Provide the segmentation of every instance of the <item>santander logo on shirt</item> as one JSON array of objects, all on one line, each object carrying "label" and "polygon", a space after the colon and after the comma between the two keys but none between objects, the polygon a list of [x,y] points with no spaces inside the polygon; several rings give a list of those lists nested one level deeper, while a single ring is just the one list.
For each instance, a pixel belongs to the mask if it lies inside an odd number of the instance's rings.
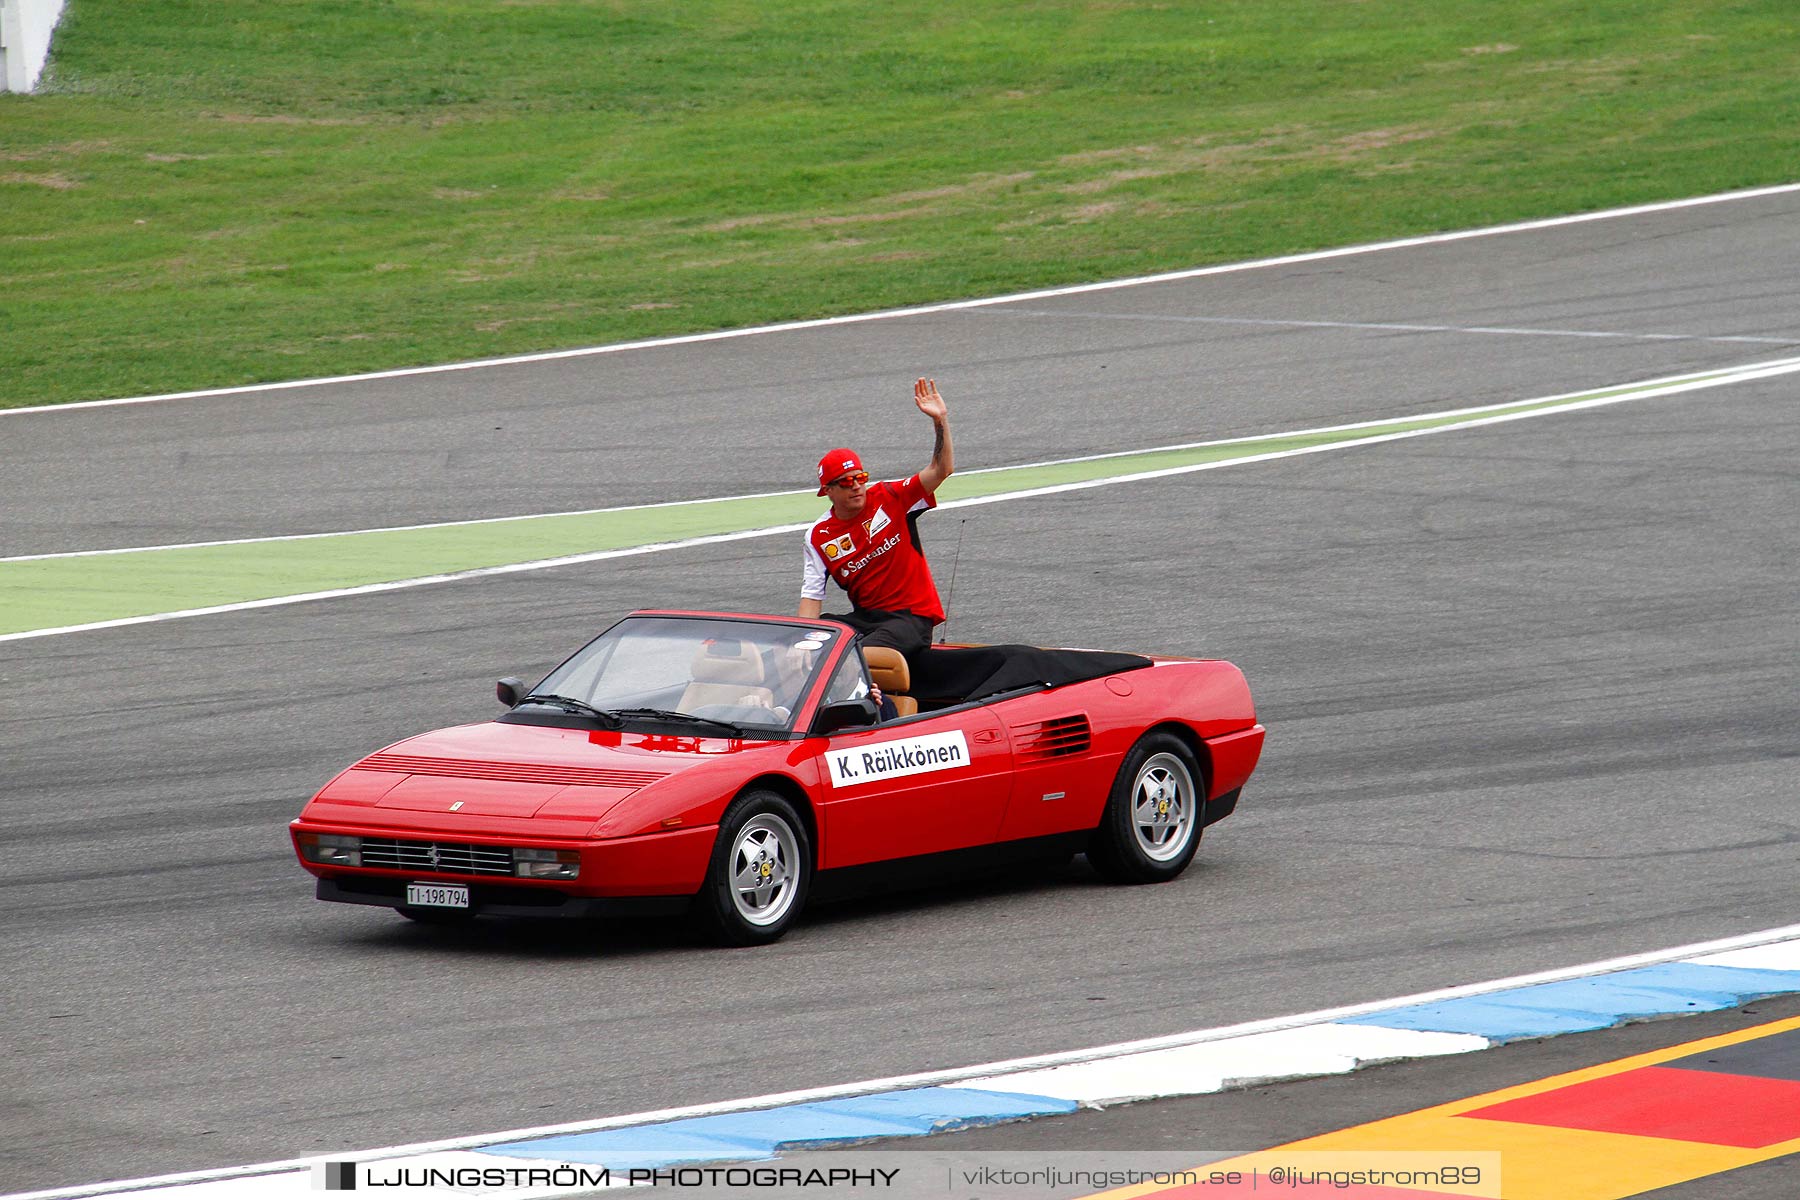
[{"label": "santander logo on shirt", "polygon": [[836,568],[836,572],[842,580],[846,580],[869,565],[873,561],[891,550],[900,542],[900,535],[895,533],[880,543],[872,547],[864,554]]}]

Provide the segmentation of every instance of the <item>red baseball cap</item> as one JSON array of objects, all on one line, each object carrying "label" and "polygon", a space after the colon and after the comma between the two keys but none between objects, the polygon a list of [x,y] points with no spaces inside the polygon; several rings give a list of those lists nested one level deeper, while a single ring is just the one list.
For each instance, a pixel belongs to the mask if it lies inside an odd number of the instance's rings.
[{"label": "red baseball cap", "polygon": [[819,487],[817,495],[824,497],[827,493],[826,485],[849,472],[865,470],[856,452],[848,448],[835,448],[822,456],[818,464],[818,479]]}]

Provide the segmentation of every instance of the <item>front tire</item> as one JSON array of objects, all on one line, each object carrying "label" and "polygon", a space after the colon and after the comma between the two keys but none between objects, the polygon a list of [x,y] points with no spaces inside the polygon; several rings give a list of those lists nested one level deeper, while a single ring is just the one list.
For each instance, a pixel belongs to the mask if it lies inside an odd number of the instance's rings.
[{"label": "front tire", "polygon": [[1173,880],[1186,869],[1200,843],[1205,793],[1204,774],[1186,744],[1172,733],[1149,733],[1138,741],[1124,759],[1087,853],[1091,864],[1102,877],[1112,883],[1152,883]]},{"label": "front tire", "polygon": [[696,901],[696,912],[704,929],[723,944],[741,946],[771,943],[780,938],[802,910],[812,875],[812,850],[805,825],[789,800],[775,792],[758,790],[745,793],[732,803],[722,820],[705,881]]}]

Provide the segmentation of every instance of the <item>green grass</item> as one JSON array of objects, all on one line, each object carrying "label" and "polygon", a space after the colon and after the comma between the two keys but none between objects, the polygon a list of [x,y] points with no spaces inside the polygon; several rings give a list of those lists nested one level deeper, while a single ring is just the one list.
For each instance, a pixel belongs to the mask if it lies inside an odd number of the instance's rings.
[{"label": "green grass", "polygon": [[0,97],[0,407],[372,370],[816,316],[1073,282],[1800,179],[1800,11],[1791,0],[1220,0],[992,0],[982,6],[848,0],[72,0],[38,95]]}]

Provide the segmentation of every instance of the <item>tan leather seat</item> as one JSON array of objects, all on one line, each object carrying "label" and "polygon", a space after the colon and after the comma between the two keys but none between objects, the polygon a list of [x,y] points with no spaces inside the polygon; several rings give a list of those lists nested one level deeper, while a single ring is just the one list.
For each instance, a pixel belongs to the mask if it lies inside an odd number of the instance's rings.
[{"label": "tan leather seat", "polygon": [[891,647],[864,647],[863,654],[872,682],[881,689],[885,697],[893,701],[898,717],[914,716],[919,710],[918,701],[906,693],[910,690],[910,669],[904,657]]},{"label": "tan leather seat", "polygon": [[707,642],[696,653],[691,666],[692,681],[685,690],[678,705],[681,711],[692,712],[699,707],[711,704],[739,705],[773,701],[773,692],[766,686],[762,659],[755,646],[733,639],[718,639]]}]

